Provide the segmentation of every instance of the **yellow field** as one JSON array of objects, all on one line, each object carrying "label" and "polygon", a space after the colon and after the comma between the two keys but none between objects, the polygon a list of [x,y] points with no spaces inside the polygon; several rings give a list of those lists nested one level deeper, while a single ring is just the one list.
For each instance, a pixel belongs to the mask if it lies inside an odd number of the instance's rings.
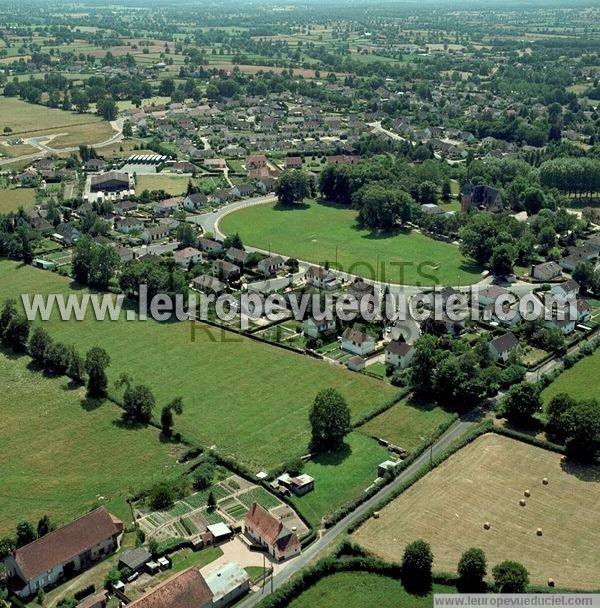
[{"label": "yellow field", "polygon": [[140,193],[145,190],[163,190],[173,196],[185,194],[189,178],[190,177],[182,176],[173,176],[157,174],[158,175],[137,175],[136,190]]},{"label": "yellow field", "polygon": [[33,207],[35,200],[35,194],[36,192],[34,188],[12,188],[8,189],[0,189],[0,213],[7,213],[13,211],[17,211],[20,206],[26,209]]},{"label": "yellow field", "polygon": [[[558,587],[584,589],[598,588],[598,573],[600,569],[600,467],[579,467],[561,462],[561,455],[495,434],[486,434],[456,453],[383,509],[378,519],[371,519],[354,534],[354,540],[384,559],[400,561],[407,542],[422,538],[432,544],[435,571],[454,571],[461,554],[470,547],[481,547],[488,557],[488,572],[498,563],[506,559],[519,561],[529,569],[531,583],[546,584],[549,577],[554,579]],[[532,493],[525,506],[518,505],[527,489]],[[548,486],[541,483],[544,476],[550,480]],[[490,531],[483,528],[486,521],[491,523]],[[538,527],[542,529],[543,536],[536,535]]]}]

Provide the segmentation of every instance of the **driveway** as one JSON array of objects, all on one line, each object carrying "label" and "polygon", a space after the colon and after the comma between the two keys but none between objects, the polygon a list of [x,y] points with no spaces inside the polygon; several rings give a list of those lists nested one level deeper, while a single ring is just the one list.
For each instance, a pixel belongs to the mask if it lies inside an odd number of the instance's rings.
[{"label": "driveway", "polygon": [[223,551],[223,555],[216,560],[205,566],[200,570],[203,575],[207,574],[230,562],[236,562],[243,568],[254,566],[263,567],[263,565],[267,568],[272,567],[275,573],[281,569],[281,564],[272,560],[270,556],[261,552],[255,551],[251,551],[248,546],[236,535],[233,539],[217,546]]}]

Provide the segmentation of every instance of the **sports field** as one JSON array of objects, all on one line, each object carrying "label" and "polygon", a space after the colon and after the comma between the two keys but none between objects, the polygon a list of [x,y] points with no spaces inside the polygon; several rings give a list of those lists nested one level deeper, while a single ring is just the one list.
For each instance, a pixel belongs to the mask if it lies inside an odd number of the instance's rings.
[{"label": "sports field", "polygon": [[542,396],[545,402],[549,401],[556,394],[565,392],[577,399],[600,399],[600,384],[598,381],[598,375],[600,368],[600,349],[597,349],[591,356],[585,357],[578,362],[572,367],[566,370],[562,373],[543,391]]},{"label": "sports field", "polygon": [[130,520],[129,509],[125,501],[130,493],[147,487],[157,480],[179,475],[183,469],[176,461],[181,449],[159,441],[159,432],[153,428],[127,429],[120,425],[121,410],[109,401],[99,406],[86,403],[84,389],[71,389],[67,378],[50,378],[29,368],[29,357],[11,358],[0,351],[0,384],[4,389],[0,394],[0,410],[2,417],[0,428],[0,460],[2,468],[0,494],[0,535],[14,532],[14,526],[24,518],[36,522],[44,514],[48,514],[56,524],[64,523],[84,513],[97,504],[104,504],[117,516]]},{"label": "sports field", "polygon": [[284,208],[271,204],[251,206],[225,216],[220,223],[221,230],[227,234],[239,233],[246,244],[313,262],[339,268],[344,271],[369,278],[385,280],[393,283],[431,285],[435,284],[454,285],[471,284],[481,279],[480,270],[462,257],[457,245],[432,239],[416,231],[402,231],[392,234],[379,234],[356,226],[356,210],[311,201],[295,209]]},{"label": "sports field", "polygon": [[[600,568],[600,528],[594,524],[600,517],[599,485],[600,467],[579,467],[562,463],[561,455],[495,434],[485,434],[452,456],[384,508],[377,519],[370,518],[353,536],[354,540],[383,559],[399,561],[408,542],[422,538],[431,543],[434,556],[434,571],[453,572],[462,553],[470,547],[481,547],[487,555],[489,573],[494,565],[506,559],[522,562],[528,568],[532,583],[545,584],[549,578],[555,579],[557,587],[580,589],[597,588]],[[519,506],[526,490],[531,490],[525,506]],[[489,531],[484,529],[485,521],[491,524]],[[548,486],[542,483],[542,478],[549,478]],[[543,536],[536,535],[539,527]]]},{"label": "sports field", "polygon": [[[347,398],[354,416],[359,417],[389,401],[396,393],[395,389],[377,380],[328,365],[319,361],[199,324],[193,342],[189,323],[157,323],[153,321],[95,321],[90,317],[84,321],[61,321],[56,316],[44,325],[55,338],[78,345],[82,351],[94,345],[102,345],[110,354],[112,361],[109,371],[111,382],[124,372],[153,389],[160,407],[181,394],[185,404],[184,414],[176,422],[176,427],[189,436],[208,446],[212,445],[253,467],[270,468],[279,464],[285,459],[303,453],[309,440],[308,411],[317,392],[326,387],[335,387]],[[0,264],[0,299],[25,293],[69,293],[69,280],[54,274],[3,260]]]}]

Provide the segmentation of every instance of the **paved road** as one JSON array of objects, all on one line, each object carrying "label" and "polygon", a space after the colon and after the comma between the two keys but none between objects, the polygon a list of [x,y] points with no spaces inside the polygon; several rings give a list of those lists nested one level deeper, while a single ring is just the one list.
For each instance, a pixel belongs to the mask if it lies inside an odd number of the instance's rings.
[{"label": "paved road", "polygon": [[[392,482],[384,487],[380,491],[327,531],[297,557],[285,564],[278,573],[273,576],[273,590],[276,590],[283,585],[296,573],[329,548],[339,535],[345,531],[350,525],[385,498],[389,496],[403,483],[428,464],[430,457],[434,457],[439,454],[473,425],[478,418],[478,414],[474,413],[459,421],[444,433],[433,446],[419,457],[410,465]],[[262,592],[255,593],[239,604],[239,608],[251,608],[259,602],[270,593],[271,586],[270,581]]]}]

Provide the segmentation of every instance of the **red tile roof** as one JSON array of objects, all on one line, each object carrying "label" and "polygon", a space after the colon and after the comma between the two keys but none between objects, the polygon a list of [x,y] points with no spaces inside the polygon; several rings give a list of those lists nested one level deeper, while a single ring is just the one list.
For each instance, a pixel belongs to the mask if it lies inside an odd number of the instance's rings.
[{"label": "red tile roof", "polygon": [[129,604],[129,608],[202,608],[211,604],[213,595],[204,578],[198,569],[192,567],[176,574],[137,600]]},{"label": "red tile roof", "polygon": [[25,579],[29,581],[59,565],[63,564],[100,543],[117,535],[123,531],[123,523],[111,515],[104,507],[100,507],[64,526],[16,550],[13,556]]},{"label": "red tile roof", "polygon": [[290,543],[290,536],[297,540],[297,536],[284,526],[282,522],[277,519],[261,506],[254,502],[245,517],[245,524],[249,527],[269,545],[278,545],[281,550]]}]

